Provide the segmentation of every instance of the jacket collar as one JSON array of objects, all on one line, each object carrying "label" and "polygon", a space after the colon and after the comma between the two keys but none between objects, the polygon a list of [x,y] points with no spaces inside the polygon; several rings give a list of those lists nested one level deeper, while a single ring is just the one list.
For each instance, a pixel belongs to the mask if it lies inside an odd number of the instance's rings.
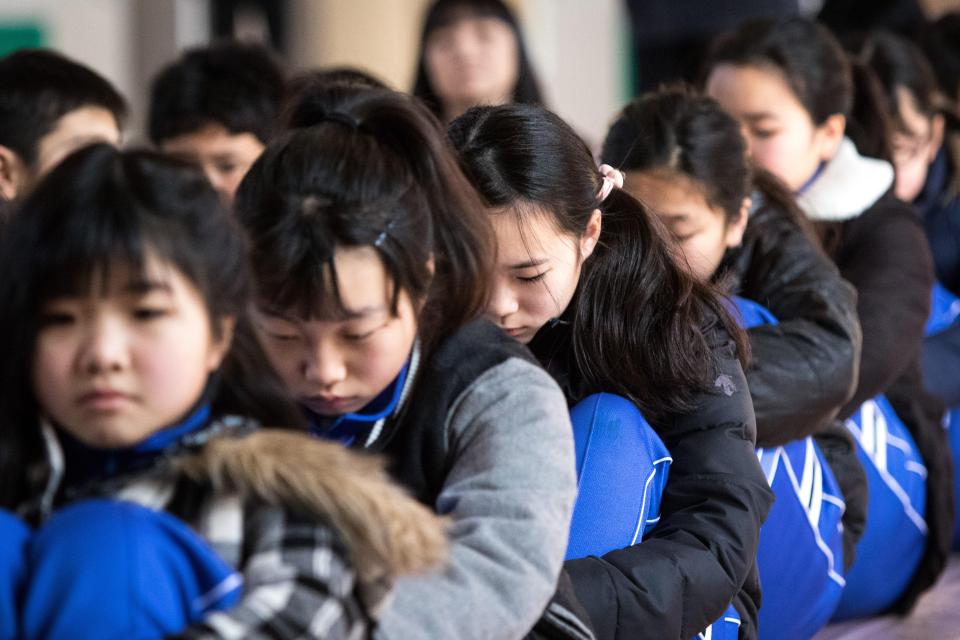
[{"label": "jacket collar", "polygon": [[798,203],[810,220],[841,222],[857,217],[880,199],[892,187],[894,180],[894,169],[887,161],[861,156],[850,138],[844,138],[836,154],[822,169],[818,178],[802,193],[797,196]]},{"label": "jacket collar", "polygon": [[347,446],[360,446],[367,449],[381,437],[385,423],[401,410],[411,390],[419,368],[421,349],[419,340],[416,340],[407,361],[394,381],[366,406],[356,412],[345,414],[332,419],[317,415],[304,408],[310,428],[311,433],[325,439],[338,441]]}]

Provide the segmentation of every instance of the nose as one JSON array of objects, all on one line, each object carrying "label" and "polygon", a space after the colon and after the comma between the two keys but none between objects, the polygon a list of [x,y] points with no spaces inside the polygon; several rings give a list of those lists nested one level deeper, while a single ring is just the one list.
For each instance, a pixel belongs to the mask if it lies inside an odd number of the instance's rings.
[{"label": "nose", "polygon": [[82,337],[82,343],[79,355],[79,363],[82,370],[91,375],[122,371],[130,364],[130,352],[128,340],[123,327],[118,323],[105,318],[101,318],[91,323],[88,329]]},{"label": "nose", "polygon": [[331,344],[315,344],[303,364],[303,376],[309,383],[317,385],[324,389],[329,389],[347,378],[347,368],[344,356],[336,346]]},{"label": "nose", "polygon": [[509,285],[503,281],[505,279],[500,277],[495,284],[488,305],[488,313],[498,323],[502,325],[506,324],[507,318],[519,310],[519,301],[518,297]]}]

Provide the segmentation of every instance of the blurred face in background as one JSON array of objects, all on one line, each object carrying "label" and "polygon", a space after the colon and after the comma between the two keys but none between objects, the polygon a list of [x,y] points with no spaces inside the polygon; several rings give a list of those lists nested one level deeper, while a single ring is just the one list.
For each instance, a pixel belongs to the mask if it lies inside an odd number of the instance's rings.
[{"label": "blurred face in background", "polygon": [[266,147],[254,134],[248,132],[232,133],[219,123],[209,123],[201,129],[162,141],[159,146],[163,152],[199,165],[224,202],[231,203],[242,179]]},{"label": "blurred face in background", "polygon": [[900,124],[892,136],[893,158],[896,174],[896,183],[895,190],[897,197],[907,202],[915,200],[919,195],[926,181],[930,164],[934,161],[943,142],[944,128],[944,120],[943,115],[927,116],[920,111],[913,95],[901,86],[896,89],[897,109],[900,116]]},{"label": "blurred face in background", "polygon": [[117,122],[110,110],[97,106],[84,106],[67,113],[58,119],[51,130],[38,140],[35,160],[31,166],[25,163],[21,157],[9,148],[0,146],[0,196],[9,200],[21,196],[35,186],[42,178],[71,153],[83,147],[96,143],[119,144],[122,135]]},{"label": "blurred face in background", "polygon": [[427,38],[424,57],[427,75],[431,86],[441,102],[445,118],[449,121],[473,106],[503,104],[510,101],[519,74],[518,49],[517,40],[510,26],[499,18],[465,16],[430,33]]}]

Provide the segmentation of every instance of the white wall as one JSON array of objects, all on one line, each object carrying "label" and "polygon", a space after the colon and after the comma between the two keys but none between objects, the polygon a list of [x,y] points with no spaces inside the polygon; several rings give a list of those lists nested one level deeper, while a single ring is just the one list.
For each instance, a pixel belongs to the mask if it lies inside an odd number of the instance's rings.
[{"label": "white wall", "polygon": [[134,4],[129,0],[0,0],[0,21],[28,20],[41,22],[49,39],[48,44],[66,55],[92,67],[111,81],[122,91],[129,91],[134,85],[134,62],[131,53]]}]

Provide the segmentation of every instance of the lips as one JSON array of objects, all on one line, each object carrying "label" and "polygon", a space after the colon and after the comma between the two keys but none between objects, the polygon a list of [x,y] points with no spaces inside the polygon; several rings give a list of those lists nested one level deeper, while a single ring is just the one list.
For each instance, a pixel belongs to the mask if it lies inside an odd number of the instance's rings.
[{"label": "lips", "polygon": [[513,338],[518,338],[524,334],[527,328],[524,327],[517,327],[513,328],[503,328],[503,331]]},{"label": "lips", "polygon": [[316,413],[323,415],[335,415],[345,413],[355,404],[356,398],[352,397],[318,395],[309,397],[303,400],[303,404]]},{"label": "lips", "polygon": [[133,397],[129,394],[121,391],[109,389],[103,389],[101,390],[95,390],[81,395],[78,399],[78,404],[87,409],[104,412],[116,411],[132,401]]}]

